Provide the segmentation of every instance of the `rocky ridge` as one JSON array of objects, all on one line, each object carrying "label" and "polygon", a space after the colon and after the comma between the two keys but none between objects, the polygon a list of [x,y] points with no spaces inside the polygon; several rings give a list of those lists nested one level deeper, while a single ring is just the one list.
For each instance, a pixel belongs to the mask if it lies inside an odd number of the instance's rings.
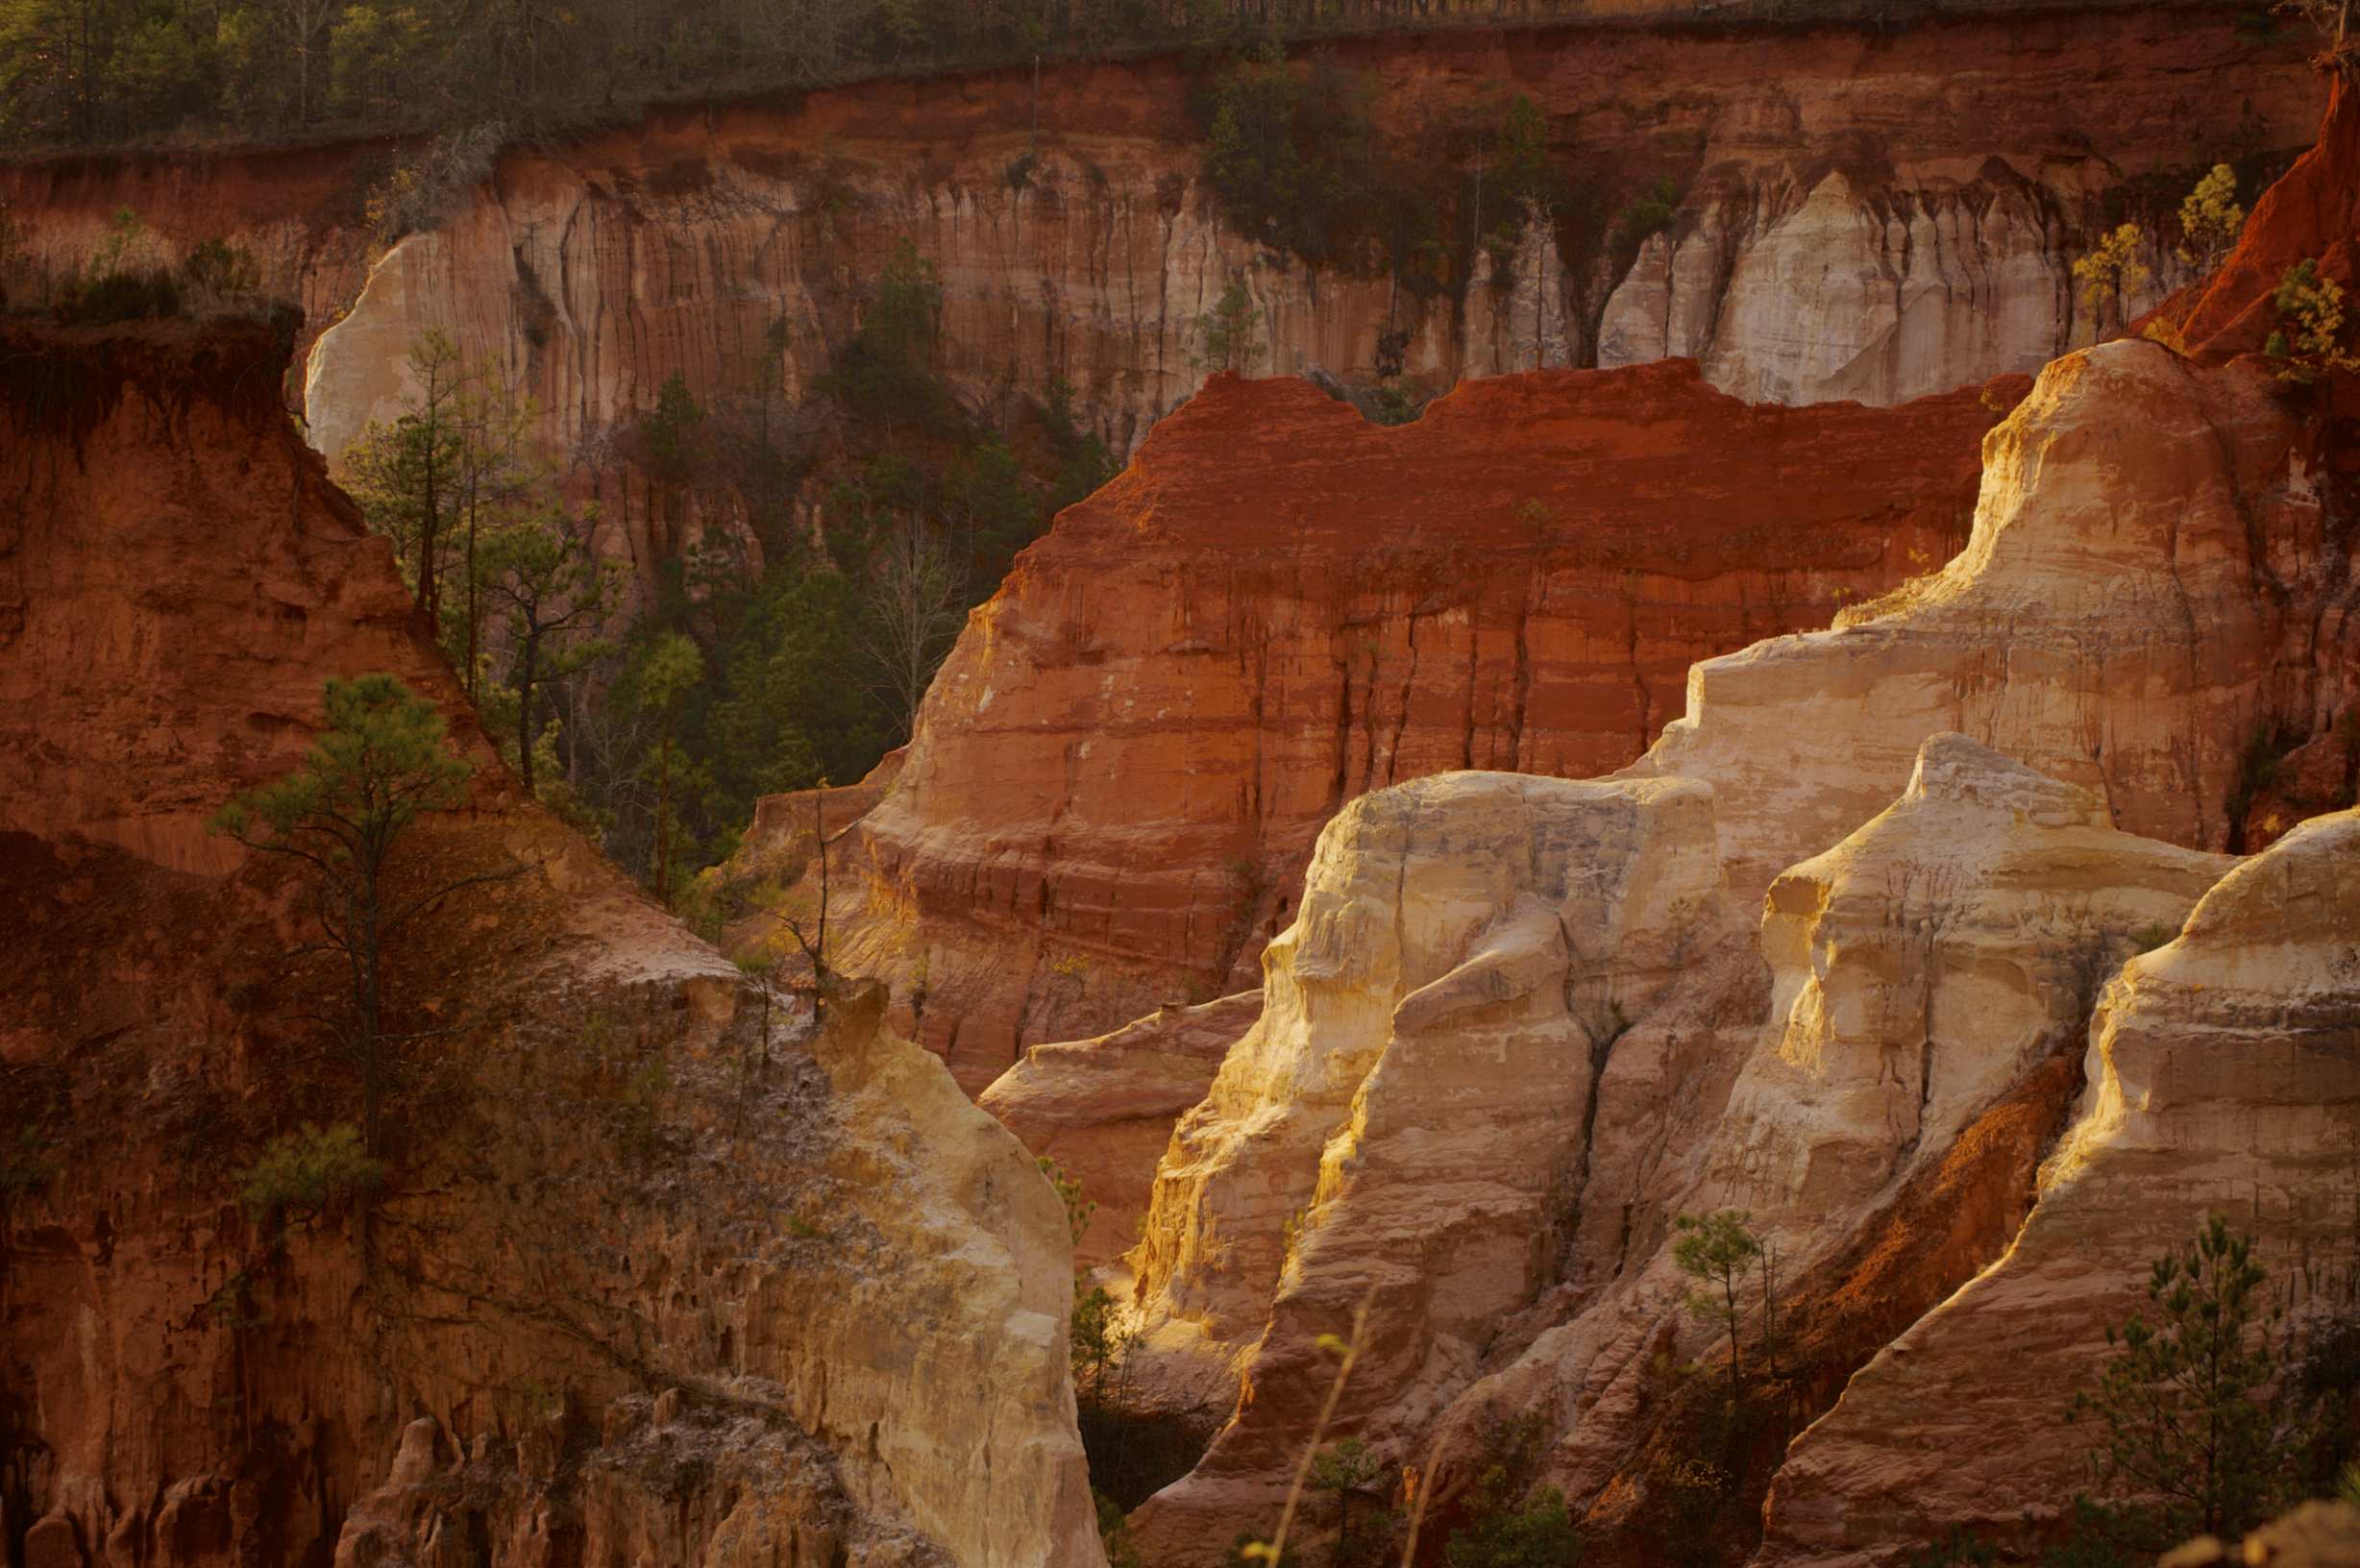
[{"label": "rocky ridge", "polygon": [[[12,1140],[0,1247],[0,1540],[25,1562],[536,1562],[655,1557],[714,1562],[1101,1563],[1066,1369],[1070,1259],[1057,1200],[1014,1140],[968,1103],[936,1061],[879,1029],[880,997],[849,998],[816,1031],[807,1007],[755,984],[684,931],[506,780],[391,565],[287,423],[277,396],[286,350],[258,329],[54,329],[0,327],[0,487],[12,524],[1,540],[0,924],[12,933],[0,996],[0,1090]],[[325,1215],[279,1231],[237,1203],[237,1175],[271,1134],[350,1114],[316,1024],[334,978],[300,953],[299,890],[201,825],[233,790],[288,769],[319,721],[322,675],[385,670],[439,703],[476,773],[467,808],[417,827],[396,871],[405,889],[515,868],[458,894],[394,957],[389,989],[425,1032],[395,1096],[394,1183],[367,1217]]]},{"label": "rocky ridge", "polygon": [[[1474,1061],[1395,1050],[1415,1030],[1414,981],[1378,988],[1360,1010],[1269,1006],[1175,1132],[1134,1266],[1159,1395],[1236,1409],[1200,1466],[1133,1516],[1151,1562],[1219,1562],[1237,1518],[1273,1506],[1333,1370],[1315,1348],[1373,1286],[1369,1380],[1346,1396],[1344,1425],[1411,1467],[1434,1445],[1438,1485],[1465,1484],[1499,1420],[1530,1413],[1545,1434],[1538,1473],[1588,1509],[1610,1553],[1645,1561],[1685,1504],[1649,1433],[1679,1418],[1650,1367],[1710,1350],[1667,1254],[1677,1213],[1745,1207],[1779,1251],[1800,1350],[1786,1376],[1803,1416],[1836,1406],[1792,1451],[1774,1489],[1764,1561],[1895,1562],[1952,1524],[2055,1515],[2074,1473],[2052,1401],[2099,1353],[2098,1329],[2151,1256],[2236,1188],[2265,1196],[2239,1209],[2278,1259],[2344,1257],[2352,1241],[2293,1195],[2318,1190],[2328,1213],[2353,1180],[2336,1066],[2282,1067],[2281,1029],[2350,1055],[2338,962],[2360,919],[2304,889],[2348,818],[2322,819],[2243,865],[2224,856],[2246,738],[2278,713],[2318,733],[2351,703],[2353,582],[2331,480],[2317,465],[2318,418],[2250,360],[2205,370],[2151,342],[2126,341],[2061,359],[1990,437],[1973,539],[1954,562],[1837,622],[1697,665],[1685,717],[1606,790],[1652,782],[1689,792],[1697,818],[1641,869],[1591,857],[1594,884],[1670,899],[1698,881],[1682,854],[1711,853],[1710,895],[1763,914],[1719,944],[1702,918],[1673,986],[1637,992],[1593,1060],[1577,1041],[1516,1071],[1517,1132],[1491,1139],[1492,1030],[1524,1028],[1516,996],[1579,997],[1582,966],[1551,956],[1449,1032]],[[2172,1078],[2188,1110],[2116,1082],[2110,1040],[2165,1039],[2157,983],[2184,920],[2186,944],[2211,931],[2226,974],[2264,961],[2248,1002],[2226,995],[2213,1079]],[[1377,845],[1364,872],[1394,900],[1444,899],[1463,925],[1439,931],[1428,966],[1484,971],[1509,944],[1471,933],[1517,919],[1516,894],[1480,888],[1491,850],[1401,873]],[[2189,1173],[2119,1244],[2073,1222],[2072,1170],[2113,1161],[2122,1096],[2158,1114],[2129,1126]],[[2043,1330],[1947,1328],[1975,1300],[2024,1269]],[[1476,774],[1360,800],[1323,840],[1328,881],[1350,886],[1356,820]],[[1440,1172],[1509,1169],[1553,1150],[1553,1178],[1531,1172],[1518,1212]],[[2203,1129],[2246,1125],[2245,1087],[2291,1118],[2284,1134],[2234,1152]],[[1338,919],[1308,890],[1295,927],[1270,945],[1271,983]],[[1431,1260],[1496,1233],[1525,1260],[1460,1270]],[[1970,1467],[1932,1458],[1999,1424],[2015,1435]],[[1454,1298],[1475,1278],[1502,1286],[1453,1339]],[[2023,1377],[1978,1373],[1996,1343],[2024,1349]],[[1905,1413],[1930,1397],[1958,1430],[1930,1436]],[[1389,1129],[1375,1108],[1398,1099],[1420,1115]],[[2064,1226],[2046,1274],[2033,1237]],[[2066,1156],[2034,1168],[2067,1121]],[[2089,1095],[2074,1104],[2085,1027]]]},{"label": "rocky ridge", "polygon": [[931,687],[896,782],[851,830],[835,870],[839,967],[889,979],[909,1029],[978,1091],[1033,1041],[1087,1035],[1155,1007],[1251,987],[1262,943],[1288,922],[1318,827],[1356,794],[1429,772],[1474,767],[1580,776],[1634,760],[1677,708],[1689,662],[1867,600],[1952,553],[1973,504],[1976,441],[2024,384],[2011,380],[1894,408],[1746,406],[1704,385],[1689,363],[1527,375],[1468,381],[1408,427],[1378,428],[1301,381],[1218,380],[1154,432],[1124,475],[1065,515],[973,618]]},{"label": "rocky ridge", "polygon": [[[1187,62],[1170,58],[1017,71],[848,86],[786,98],[651,110],[635,125],[507,154],[433,226],[376,255],[361,199],[408,150],[359,144],[282,155],[140,155],[39,160],[0,169],[0,195],[27,232],[26,261],[51,276],[103,247],[118,211],[138,212],[164,252],[225,236],[253,250],[269,287],[302,304],[313,326],[303,397],[314,440],[330,454],[398,405],[410,335],[436,325],[519,379],[544,409],[544,433],[605,496],[615,547],[647,569],[673,549],[647,485],[614,442],[676,371],[709,404],[775,371],[787,395],[805,389],[853,330],[863,287],[904,237],[936,263],[945,294],[938,358],[959,397],[985,408],[1069,382],[1081,418],[1124,451],[1202,381],[1194,323],[1235,274],[1250,283],[1273,372],[1373,376],[1381,328],[1406,330],[1409,378],[1432,390],[1476,373],[1697,356],[1713,384],[1752,400],[1896,402],[2037,366],[2079,339],[2069,264],[2102,224],[2218,157],[2267,164],[2301,147],[2320,102],[2293,31],[2254,33],[2231,5],[1985,8],[1962,4],[1894,32],[1833,24],[1728,33],[1658,21],[1399,35],[1329,43],[1320,57],[1383,80],[1378,123],[1410,135],[1527,93],[1550,118],[1553,150],[1578,187],[1557,225],[1498,269],[1482,259],[1463,298],[1396,289],[1388,277],[1307,270],[1227,231],[1203,184]],[[793,329],[779,363],[768,364],[764,331],[778,316]]]}]

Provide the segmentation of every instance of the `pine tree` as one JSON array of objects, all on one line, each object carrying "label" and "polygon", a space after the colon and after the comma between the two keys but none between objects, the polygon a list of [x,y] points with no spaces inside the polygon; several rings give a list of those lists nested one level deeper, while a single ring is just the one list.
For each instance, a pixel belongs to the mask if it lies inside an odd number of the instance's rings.
[{"label": "pine tree", "polygon": [[1727,1210],[1705,1215],[1682,1215],[1677,1222],[1679,1237],[1674,1245],[1674,1260],[1681,1271],[1701,1283],[1688,1296],[1690,1308],[1700,1316],[1725,1324],[1729,1339],[1733,1402],[1742,1393],[1743,1378],[1738,1328],[1742,1311],[1738,1292],[1744,1274],[1761,1254],[1761,1244],[1747,1227],[1748,1215],[1738,1211]]},{"label": "pine tree", "polygon": [[289,859],[306,868],[311,890],[310,915],[324,948],[342,957],[348,971],[350,1013],[344,1045],[360,1080],[363,1150],[374,1159],[383,1148],[382,1109],[397,1069],[386,1028],[383,960],[387,945],[408,923],[464,886],[512,876],[513,870],[458,877],[397,900],[387,884],[395,850],[421,817],[463,805],[474,767],[450,747],[444,721],[432,703],[387,674],[325,683],[326,724],[296,771],[272,783],[241,793],[219,811],[209,825],[258,851]]},{"label": "pine tree", "polygon": [[2200,1531],[2232,1539],[2266,1518],[2288,1487],[2305,1436],[2300,1412],[2284,1409],[2273,1398],[2279,1369],[2269,1344],[2271,1321],[2262,1290],[2267,1272],[2252,1257],[2250,1242],[2213,1215],[2184,1252],[2175,1248],[2154,1262],[2146,1290],[2154,1320],[2139,1312],[2105,1336],[2113,1352],[2094,1386],[2077,1395],[2066,1417],[2101,1428],[2091,1458],[2102,1503],[2130,1546],[2160,1551]]}]

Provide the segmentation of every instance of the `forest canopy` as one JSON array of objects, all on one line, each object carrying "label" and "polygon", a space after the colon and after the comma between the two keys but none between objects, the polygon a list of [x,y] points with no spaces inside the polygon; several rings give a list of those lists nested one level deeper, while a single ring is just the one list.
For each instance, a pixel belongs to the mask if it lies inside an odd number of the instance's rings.
[{"label": "forest canopy", "polygon": [[[1529,22],[1540,16],[1591,13],[1586,0],[578,0],[563,6],[529,0],[0,0],[0,150],[203,137],[265,142],[365,131],[456,132],[496,123],[507,135],[537,135],[679,96],[1053,59],[1116,57],[1174,47],[1233,53],[1269,38],[1336,36],[1386,29]],[[1711,8],[1716,23],[1800,15],[1875,17],[1931,8],[1928,0],[1738,0]]]}]

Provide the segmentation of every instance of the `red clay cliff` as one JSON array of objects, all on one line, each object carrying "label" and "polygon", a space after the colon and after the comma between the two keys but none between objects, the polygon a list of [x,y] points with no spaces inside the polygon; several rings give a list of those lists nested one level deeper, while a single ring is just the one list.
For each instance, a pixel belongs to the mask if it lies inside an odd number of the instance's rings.
[{"label": "red clay cliff", "polygon": [[1588,777],[1632,761],[1681,710],[1690,663],[1828,617],[1949,558],[1973,513],[1981,434],[2024,389],[2019,380],[1901,405],[1750,406],[1707,387],[1689,361],[1606,372],[1554,372],[1468,381],[1408,427],[1379,428],[1302,381],[1220,379],[1153,432],[1127,472],[1059,520],[973,620],[931,689],[897,781],[848,838],[837,889],[858,883],[839,966],[890,975],[922,1042],[947,1053],[963,1085],[980,1090],[1027,1042],[1090,1035],[1174,999],[1252,986],[1262,942],[1291,919],[1302,868],[1319,825],[1355,795],[1438,771],[1479,767]]}]

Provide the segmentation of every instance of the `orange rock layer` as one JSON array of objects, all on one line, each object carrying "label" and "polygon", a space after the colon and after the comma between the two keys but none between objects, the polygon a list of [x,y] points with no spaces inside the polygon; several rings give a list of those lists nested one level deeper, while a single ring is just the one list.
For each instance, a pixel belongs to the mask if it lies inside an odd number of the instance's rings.
[{"label": "orange rock layer", "polygon": [[[287,351],[258,329],[50,330],[0,323],[0,1557],[42,1567],[444,1561],[452,1540],[487,1568],[573,1561],[931,1561],[1098,1563],[1061,1336],[1071,1267],[1061,1213],[1020,1148],[921,1053],[875,1036],[873,1000],[821,1031],[704,946],[521,793],[493,756],[392,563],[285,418],[277,395]],[[435,905],[388,946],[389,1026],[402,1037],[387,1110],[390,1182],[365,1226],[348,1213],[274,1222],[241,1203],[241,1177],[277,1135],[358,1115],[336,1022],[340,971],[307,950],[306,890],[203,825],[233,791],[289,770],[319,725],[323,677],[388,671],[441,707],[476,773],[470,804],[411,828],[392,864],[397,900],[475,872],[498,875]],[[968,1418],[989,1422],[1004,1470],[946,1463]],[[909,1381],[913,1358],[961,1390],[954,1407]],[[972,1303],[972,1316],[933,1336],[942,1302]]]},{"label": "orange rock layer", "polygon": [[1681,711],[1690,663],[1784,630],[1823,625],[1835,608],[1940,565],[1963,539],[1974,506],[1981,434],[2024,390],[2020,380],[1888,408],[1749,406],[1707,387],[1689,361],[1606,372],[1555,372],[1469,381],[1408,427],[1379,429],[1302,381],[1219,379],[1152,433],[1127,473],[1061,519],[972,622],[933,685],[897,781],[851,835],[857,894],[839,965],[892,976],[911,1025],[978,1090],[1028,1042],[1086,1036],[1193,992],[1200,999],[1254,984],[1261,943],[1290,919],[1314,835],[1342,803],[1370,789],[1445,770],[1482,767],[1584,777],[1631,762]]}]

